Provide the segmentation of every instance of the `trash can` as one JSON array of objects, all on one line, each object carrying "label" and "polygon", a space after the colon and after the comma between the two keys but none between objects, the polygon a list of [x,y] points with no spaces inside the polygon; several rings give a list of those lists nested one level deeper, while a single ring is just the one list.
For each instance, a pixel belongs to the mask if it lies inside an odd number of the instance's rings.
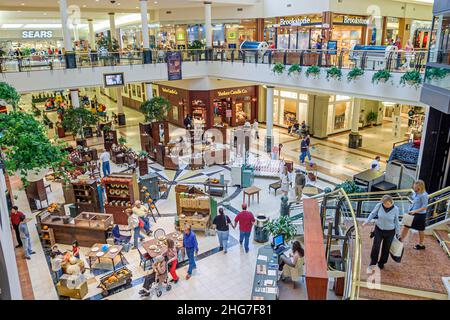
[{"label": "trash can", "polygon": [[69,209],[70,217],[75,218],[78,214],[78,210],[76,205],[74,204],[73,204],[69,206]]},{"label": "trash can", "polygon": [[256,217],[256,221],[254,227],[254,241],[258,242],[259,243],[264,243],[269,241],[269,235],[268,231],[264,230],[264,225],[268,222],[268,218],[264,215],[259,215]]}]

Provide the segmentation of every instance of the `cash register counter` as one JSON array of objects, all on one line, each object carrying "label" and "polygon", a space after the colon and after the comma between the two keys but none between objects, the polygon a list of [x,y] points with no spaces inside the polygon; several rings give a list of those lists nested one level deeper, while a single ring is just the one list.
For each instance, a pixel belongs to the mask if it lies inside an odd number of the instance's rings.
[{"label": "cash register counter", "polygon": [[278,269],[278,255],[274,251],[271,245],[267,245],[258,249],[258,254],[256,264],[252,293],[252,300],[274,300],[278,299],[279,295],[279,289],[277,283],[279,270]]}]

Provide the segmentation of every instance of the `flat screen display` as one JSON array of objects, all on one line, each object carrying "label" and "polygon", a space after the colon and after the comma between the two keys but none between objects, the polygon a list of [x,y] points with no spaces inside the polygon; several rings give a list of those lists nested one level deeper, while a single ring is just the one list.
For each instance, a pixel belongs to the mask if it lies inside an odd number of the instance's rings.
[{"label": "flat screen display", "polygon": [[105,87],[124,86],[125,83],[124,78],[124,74],[122,73],[115,73],[113,74],[104,74],[104,85]]}]

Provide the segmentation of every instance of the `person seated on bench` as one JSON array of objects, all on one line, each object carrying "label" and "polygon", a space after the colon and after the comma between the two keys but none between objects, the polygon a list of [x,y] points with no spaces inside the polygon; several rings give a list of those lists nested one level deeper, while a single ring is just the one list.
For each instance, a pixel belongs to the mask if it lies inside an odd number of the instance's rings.
[{"label": "person seated on bench", "polygon": [[279,270],[282,271],[281,280],[284,281],[286,277],[290,277],[293,283],[294,289],[296,283],[303,274],[304,256],[304,250],[301,245],[299,241],[294,241],[292,245],[292,252],[288,256],[284,253],[279,256]]}]

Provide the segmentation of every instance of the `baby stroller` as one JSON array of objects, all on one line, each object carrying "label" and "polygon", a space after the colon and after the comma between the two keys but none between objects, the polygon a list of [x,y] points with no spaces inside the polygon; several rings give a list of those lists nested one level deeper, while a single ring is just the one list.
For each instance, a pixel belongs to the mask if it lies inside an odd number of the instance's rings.
[{"label": "baby stroller", "polygon": [[126,230],[120,230],[119,225],[115,224],[111,232],[114,239],[114,244],[118,245],[122,245],[125,252],[128,252],[131,246],[130,242],[131,236],[131,232]]},{"label": "baby stroller", "polygon": [[[171,290],[171,286],[168,282],[168,269],[167,262],[166,258],[162,256],[159,256],[155,258],[152,268],[153,268],[153,274],[147,276],[144,282],[143,289],[139,291],[141,297],[145,297],[152,296],[154,293],[157,297],[161,297],[162,293],[163,293],[162,288],[164,284],[166,292]],[[152,282],[153,278],[155,280]]]}]

